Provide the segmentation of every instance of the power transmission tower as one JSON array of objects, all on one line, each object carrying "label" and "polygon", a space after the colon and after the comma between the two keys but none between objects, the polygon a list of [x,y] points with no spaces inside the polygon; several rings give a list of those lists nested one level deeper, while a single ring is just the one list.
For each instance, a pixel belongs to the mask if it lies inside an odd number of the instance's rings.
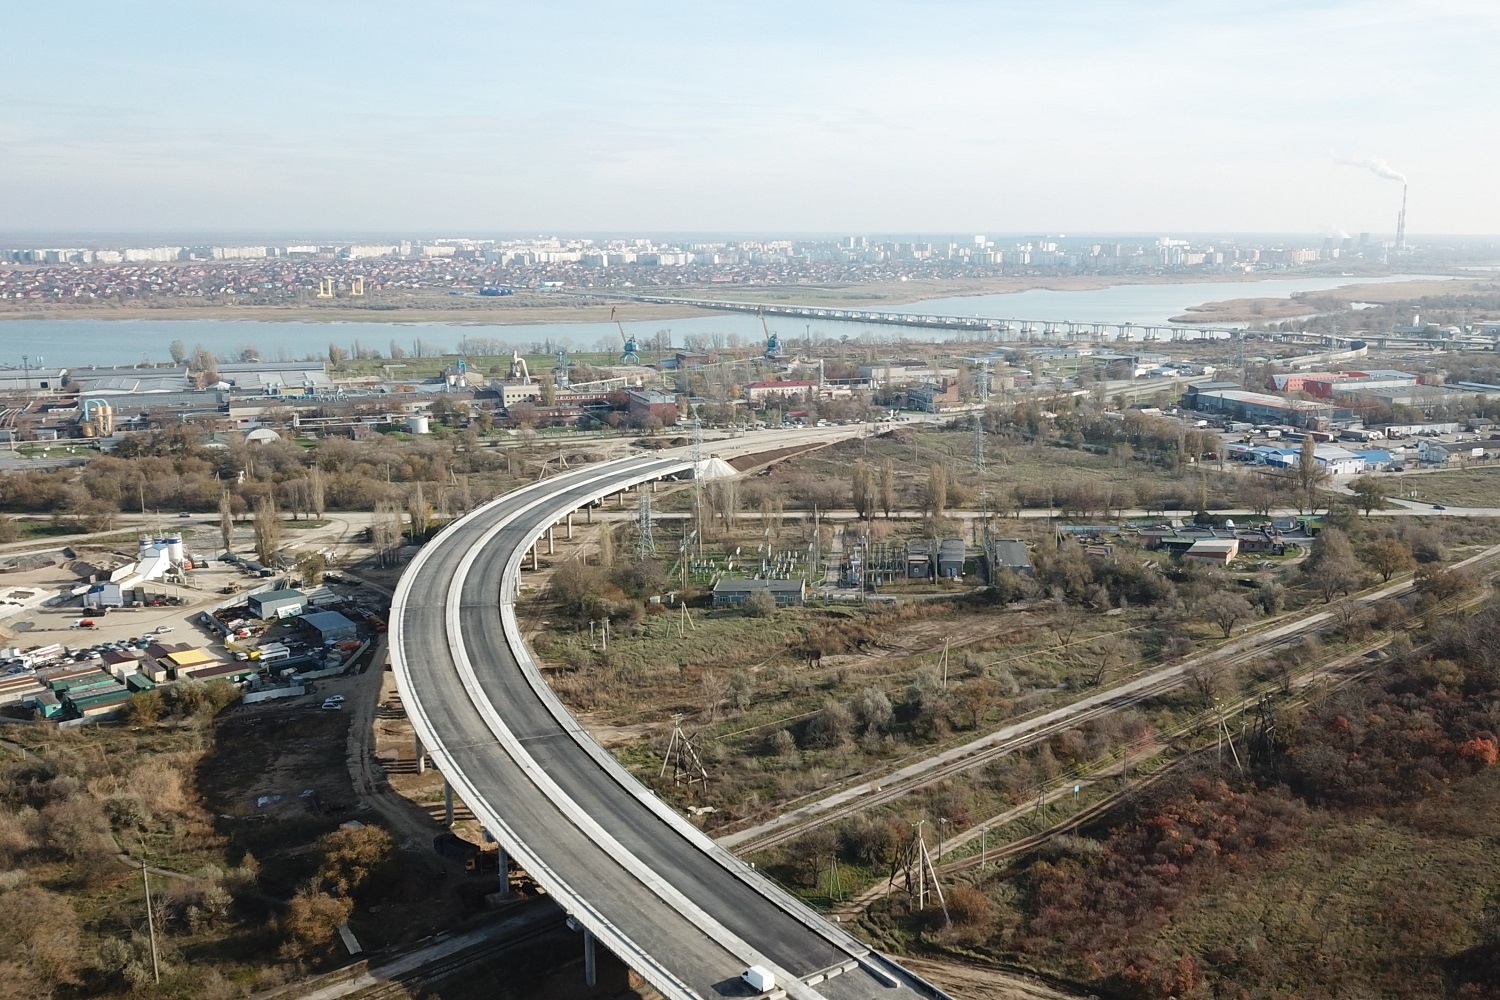
[{"label": "power transmission tower", "polygon": [[983,423],[979,414],[975,414],[973,429],[973,463],[975,472],[981,476],[985,471],[985,447]]},{"label": "power transmission tower", "polygon": [[651,495],[649,489],[639,488],[639,503],[637,549],[638,559],[643,561],[648,558],[654,558],[656,554],[653,533]]},{"label": "power transmission tower", "polygon": [[674,770],[674,784],[691,786],[698,782],[707,783],[708,775],[690,737],[685,733],[680,724],[682,716],[673,715],[674,727],[659,776],[663,778],[669,765]]},{"label": "power transmission tower", "polygon": [[905,891],[917,898],[918,909],[925,909],[928,891],[937,897],[947,923],[951,921],[933,862],[921,830],[925,821],[919,821],[915,835],[892,870],[888,886],[894,885],[898,874],[903,875]]}]

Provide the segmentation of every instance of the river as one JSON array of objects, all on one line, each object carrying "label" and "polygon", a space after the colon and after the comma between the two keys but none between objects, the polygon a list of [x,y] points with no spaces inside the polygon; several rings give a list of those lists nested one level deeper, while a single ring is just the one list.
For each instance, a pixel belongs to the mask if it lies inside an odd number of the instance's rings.
[{"label": "river", "polygon": [[[24,355],[31,366],[131,365],[144,361],[166,361],[170,342],[181,339],[189,349],[200,344],[221,358],[234,357],[242,348],[255,348],[266,360],[290,360],[327,352],[330,343],[350,350],[360,345],[388,355],[393,341],[409,353],[451,353],[465,338],[491,340],[523,348],[542,342],[575,350],[617,350],[620,336],[612,323],[489,324],[317,322],[180,319],[121,320],[56,318],[0,320],[0,366],[21,367]],[[1161,324],[1199,303],[1235,298],[1280,297],[1349,285],[1394,282],[1423,276],[1399,275],[1384,278],[1316,277],[1254,281],[1119,285],[1080,291],[1031,290],[1014,293],[954,297],[880,307],[886,311],[1023,320]],[[668,330],[675,345],[682,346],[689,336],[723,337],[727,343],[757,343],[763,338],[758,317],[745,314],[625,323],[626,331],[643,341]],[[887,342],[905,339],[943,339],[951,335],[943,331],[784,318],[771,320],[773,330],[790,341],[808,334]]]}]

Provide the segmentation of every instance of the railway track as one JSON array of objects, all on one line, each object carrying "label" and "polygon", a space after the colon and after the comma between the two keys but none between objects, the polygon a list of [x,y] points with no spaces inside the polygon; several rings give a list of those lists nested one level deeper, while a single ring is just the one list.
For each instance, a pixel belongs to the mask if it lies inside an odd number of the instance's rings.
[{"label": "railway track", "polygon": [[500,957],[523,946],[553,934],[565,928],[565,919],[560,913],[556,918],[511,933],[500,939],[480,944],[437,960],[407,973],[348,994],[354,1000],[397,1000],[420,994],[426,987],[431,986],[480,962]]},{"label": "railway track", "polygon": [[[953,876],[992,863],[1029,853],[1061,835],[1071,833],[1118,808],[1120,804],[1214,748],[1206,745],[1191,749],[1140,780],[1120,788],[1047,829],[964,856],[935,864],[939,876]],[[1377,638],[1307,671],[1294,679],[1298,692],[1281,705],[1307,705],[1315,688],[1324,696],[1374,674],[1377,667],[1363,663],[1370,652],[1384,648],[1397,633],[1411,629],[1419,623],[1414,620],[1387,629]],[[1029,802],[972,827],[947,841],[945,854],[972,842],[982,832],[1009,824],[1033,807]],[[874,885],[832,911],[842,920],[851,920],[890,891],[890,883]],[[1095,782],[1112,774],[1079,769],[1063,776],[1039,801],[1050,802],[1065,796],[1072,785],[1081,781]],[[1215,721],[1219,711],[1206,711],[1172,729],[1158,745],[1164,748],[1167,740],[1182,738]],[[1440,614],[1451,614],[1478,607],[1488,598],[1485,591],[1445,603],[1432,610]],[[1263,693],[1245,697],[1221,709],[1224,719],[1240,715],[1262,703]],[[1150,743],[1150,738],[1125,745],[1126,757]]]},{"label": "railway track", "polygon": [[[1173,669],[1156,681],[1037,726],[954,759],[935,764],[905,778],[864,778],[846,784],[840,794],[800,808],[807,811],[796,819],[750,837],[731,834],[720,840],[739,854],[746,855],[784,844],[811,830],[846,818],[851,815],[898,799],[920,789],[980,767],[1067,730],[1160,696],[1188,682],[1188,668],[1200,665],[1220,670],[1241,666],[1296,643],[1328,627],[1329,612],[1321,612],[1276,629],[1259,639],[1251,637],[1248,645],[1219,653],[1211,653]],[[1410,582],[1381,587],[1355,602],[1366,606],[1412,588]],[[1500,546],[1494,546],[1455,565],[1460,567],[1474,565],[1500,555]],[[1476,601],[1471,597],[1441,611],[1445,614]],[[862,795],[856,792],[861,786],[867,789]]]}]

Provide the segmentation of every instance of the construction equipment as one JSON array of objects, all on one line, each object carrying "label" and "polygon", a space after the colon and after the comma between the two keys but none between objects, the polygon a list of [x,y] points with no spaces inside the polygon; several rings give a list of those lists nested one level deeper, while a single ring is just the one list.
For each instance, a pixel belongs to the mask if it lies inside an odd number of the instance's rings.
[{"label": "construction equipment", "polygon": [[622,322],[618,319],[616,306],[611,308],[611,320],[617,324],[623,345],[623,350],[619,364],[640,364],[641,360],[638,354],[639,345],[636,339],[632,336],[627,335]]}]

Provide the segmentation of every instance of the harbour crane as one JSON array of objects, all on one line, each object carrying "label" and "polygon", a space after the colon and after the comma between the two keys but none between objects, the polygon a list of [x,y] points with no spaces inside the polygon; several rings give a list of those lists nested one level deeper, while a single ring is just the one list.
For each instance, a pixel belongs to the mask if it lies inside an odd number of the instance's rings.
[{"label": "harbour crane", "polygon": [[758,309],[758,313],[762,323],[766,338],[765,358],[770,361],[776,361],[785,356],[779,337],[770,331],[765,316],[763,309]]},{"label": "harbour crane", "polygon": [[638,354],[638,342],[634,337],[626,334],[622,322],[618,319],[616,306],[611,308],[611,319],[617,324],[623,344],[623,351],[619,364],[640,364],[641,360]]}]

